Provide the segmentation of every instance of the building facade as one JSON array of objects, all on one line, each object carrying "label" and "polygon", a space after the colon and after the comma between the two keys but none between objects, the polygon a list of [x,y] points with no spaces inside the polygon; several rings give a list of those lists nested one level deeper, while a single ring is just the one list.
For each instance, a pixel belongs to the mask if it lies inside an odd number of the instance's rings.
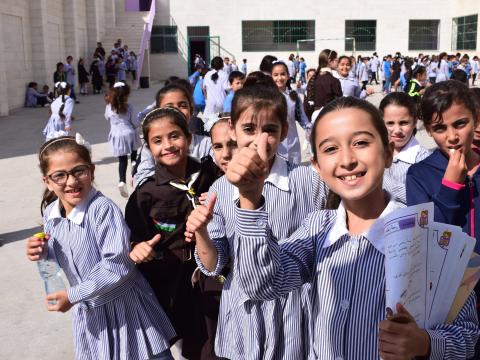
[{"label": "building facade", "polygon": [[[309,67],[316,67],[318,53],[324,48],[336,49],[339,53],[368,55],[375,51],[380,55],[399,51],[403,54],[417,55],[421,53],[430,54],[446,51],[450,53],[480,53],[480,31],[479,26],[480,0],[407,0],[399,2],[383,3],[370,0],[360,2],[352,0],[340,2],[305,0],[293,4],[288,0],[265,1],[249,0],[223,2],[211,0],[200,1],[188,0],[155,0],[156,4],[156,15],[151,37],[146,76],[154,80],[162,80],[172,75],[185,76],[191,71],[194,55],[199,52],[207,61],[216,55],[234,57],[239,65],[244,57],[248,62],[248,71],[256,70],[262,57],[268,53],[286,60],[290,53],[298,53],[304,57]],[[1,0],[0,8],[0,116],[8,114],[11,109],[23,106],[27,82],[34,81],[51,85],[56,62],[65,61],[66,55],[73,55],[75,64],[79,57],[85,57],[89,65],[97,41],[101,41],[108,52],[117,38],[122,38],[124,44],[128,44],[131,50],[138,51],[143,30],[145,16],[152,0]]]}]

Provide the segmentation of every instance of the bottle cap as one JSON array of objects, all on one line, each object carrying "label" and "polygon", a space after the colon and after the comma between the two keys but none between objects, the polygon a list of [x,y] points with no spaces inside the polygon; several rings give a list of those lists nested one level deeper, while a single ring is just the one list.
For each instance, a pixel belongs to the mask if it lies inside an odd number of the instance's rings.
[{"label": "bottle cap", "polygon": [[32,236],[40,239],[46,238],[45,237],[46,234],[43,232],[39,232],[37,233],[36,233]]}]

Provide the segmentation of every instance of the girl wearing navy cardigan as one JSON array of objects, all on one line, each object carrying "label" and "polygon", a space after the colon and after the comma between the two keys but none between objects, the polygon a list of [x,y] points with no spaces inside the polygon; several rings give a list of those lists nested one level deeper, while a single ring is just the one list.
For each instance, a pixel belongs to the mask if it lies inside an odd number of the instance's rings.
[{"label": "girl wearing navy cardigan", "polygon": [[[475,251],[480,253],[480,154],[472,149],[474,130],[479,121],[478,110],[475,105],[473,94],[466,85],[454,80],[450,80],[435,84],[426,90],[421,103],[420,112],[426,128],[435,141],[438,147],[430,156],[409,168],[406,179],[407,206],[433,201],[435,205],[434,217],[436,221],[457,225],[477,240]],[[478,297],[480,293],[480,284],[476,284],[475,291]],[[476,355],[480,355],[480,346],[477,344]],[[477,303],[477,312],[480,308],[479,303]]]}]

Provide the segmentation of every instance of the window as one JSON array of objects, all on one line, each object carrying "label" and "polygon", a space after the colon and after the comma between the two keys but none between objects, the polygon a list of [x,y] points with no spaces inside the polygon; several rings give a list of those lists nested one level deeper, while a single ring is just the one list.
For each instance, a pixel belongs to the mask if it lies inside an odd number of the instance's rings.
[{"label": "window", "polygon": [[[376,20],[345,20],[345,38],[355,38],[355,51],[374,51],[376,47]],[[345,51],[353,51],[353,41],[345,39]]]},{"label": "window", "polygon": [[469,15],[471,16],[458,17],[453,19],[453,36],[452,47],[456,50],[476,50],[477,44],[477,37],[478,15]]},{"label": "window", "polygon": [[409,50],[438,50],[439,26],[440,20],[409,20]]},{"label": "window", "polygon": [[157,25],[152,27],[151,39],[150,46],[150,53],[177,53],[178,49],[177,40],[177,26],[162,26]]},{"label": "window", "polygon": [[[277,21],[242,21],[242,51],[292,51],[296,50],[298,40],[315,39],[315,20],[279,20]],[[315,51],[315,45],[314,40],[310,42],[300,43],[300,49],[304,51]]]}]

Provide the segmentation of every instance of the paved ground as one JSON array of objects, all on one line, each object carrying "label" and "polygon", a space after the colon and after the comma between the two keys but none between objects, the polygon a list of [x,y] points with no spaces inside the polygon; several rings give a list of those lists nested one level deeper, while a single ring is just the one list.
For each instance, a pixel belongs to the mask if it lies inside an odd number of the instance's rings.
[{"label": "paved ground", "polygon": [[[43,140],[42,130],[48,118],[48,109],[20,109],[13,112],[11,116],[0,119],[0,210],[0,262],[1,266],[0,279],[2,300],[0,304],[0,359],[46,359],[55,360],[74,359],[70,314],[48,313],[45,309],[43,301],[44,295],[43,285],[35,265],[27,260],[24,253],[25,243],[24,239],[40,229],[41,220],[39,208],[42,190],[37,158],[37,152]],[[106,141],[109,129],[108,125],[103,116],[105,104],[101,95],[80,98],[81,103],[75,107],[74,114],[76,118],[73,124],[74,131],[80,132],[93,146],[93,156],[96,167],[95,186],[124,209],[126,201],[119,194],[116,186],[118,180],[116,159],[112,157]],[[159,86],[154,84],[151,89],[144,89],[133,92],[130,102],[137,110],[152,102],[155,93]],[[420,141],[430,147],[432,146],[430,139],[420,132]],[[382,97],[382,94],[373,94],[369,100],[378,105]]]}]

